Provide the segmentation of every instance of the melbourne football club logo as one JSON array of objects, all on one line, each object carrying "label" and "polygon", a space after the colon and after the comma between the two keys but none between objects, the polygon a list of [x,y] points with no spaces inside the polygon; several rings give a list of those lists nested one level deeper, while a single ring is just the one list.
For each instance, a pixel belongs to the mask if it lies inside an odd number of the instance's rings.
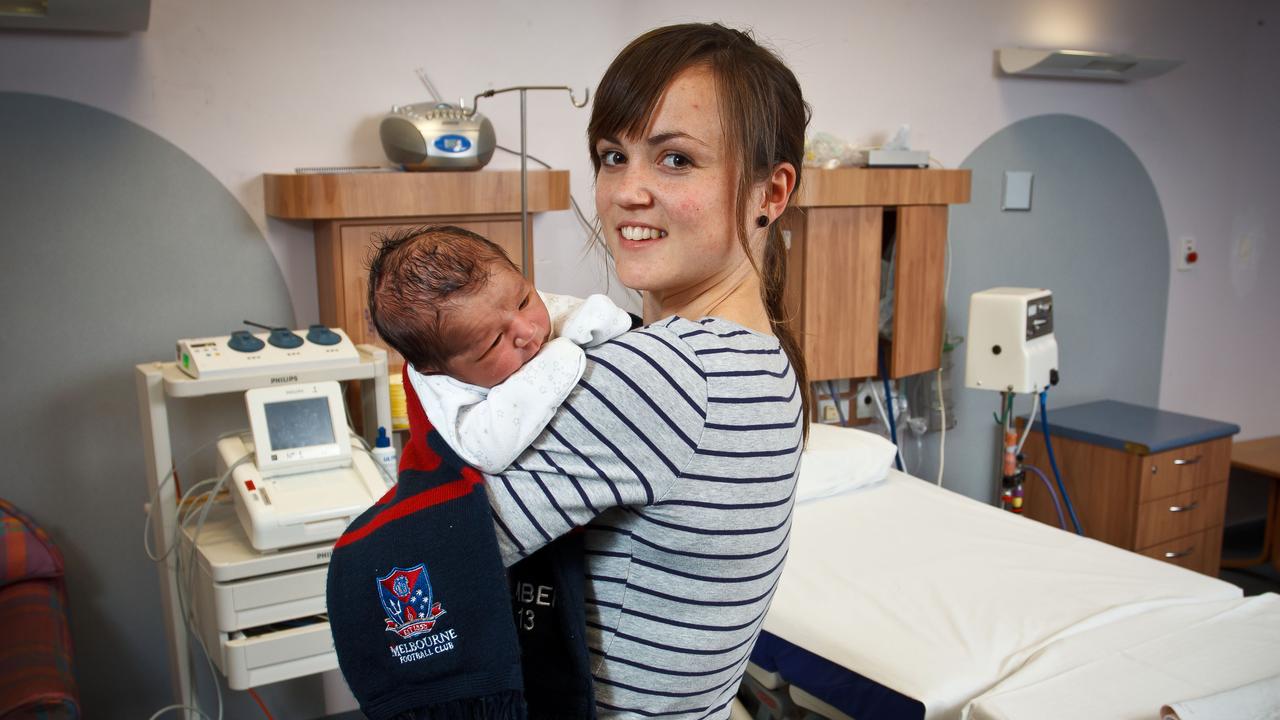
[{"label": "melbourne football club logo", "polygon": [[431,631],[440,615],[446,614],[439,602],[433,602],[430,581],[424,563],[408,569],[393,568],[390,573],[377,579],[376,584],[381,604],[386,615],[386,630],[406,639]]}]

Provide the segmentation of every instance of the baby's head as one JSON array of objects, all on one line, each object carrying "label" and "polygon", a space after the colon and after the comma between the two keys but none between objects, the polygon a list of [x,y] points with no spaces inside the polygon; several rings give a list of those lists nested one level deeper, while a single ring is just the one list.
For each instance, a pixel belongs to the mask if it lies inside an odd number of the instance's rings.
[{"label": "baby's head", "polygon": [[548,311],[534,288],[497,245],[475,233],[453,226],[434,226],[399,231],[380,238],[369,266],[369,314],[380,337],[420,373],[444,374],[474,385],[493,388],[535,355],[551,331]]}]

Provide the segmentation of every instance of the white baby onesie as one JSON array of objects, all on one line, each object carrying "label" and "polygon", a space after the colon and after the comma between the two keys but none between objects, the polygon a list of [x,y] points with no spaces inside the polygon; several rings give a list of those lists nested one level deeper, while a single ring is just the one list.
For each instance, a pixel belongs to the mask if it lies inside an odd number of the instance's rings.
[{"label": "white baby onesie", "polygon": [[423,375],[410,366],[408,375],[428,418],[449,445],[467,463],[487,473],[494,474],[506,468],[536,439],[581,377],[585,367],[584,348],[596,346],[631,329],[631,317],[604,295],[594,294],[585,299],[539,292],[547,308],[551,323],[551,340],[542,346],[538,354],[501,383],[491,388],[475,386],[441,374]]}]

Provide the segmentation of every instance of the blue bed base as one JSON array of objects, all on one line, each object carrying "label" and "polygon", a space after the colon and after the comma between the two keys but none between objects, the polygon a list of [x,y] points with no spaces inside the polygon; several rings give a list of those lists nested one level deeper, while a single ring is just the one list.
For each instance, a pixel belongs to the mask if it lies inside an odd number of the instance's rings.
[{"label": "blue bed base", "polygon": [[922,703],[766,632],[762,631],[750,657],[751,662],[769,672],[777,672],[788,682],[806,691],[857,720],[923,720],[925,709]]}]

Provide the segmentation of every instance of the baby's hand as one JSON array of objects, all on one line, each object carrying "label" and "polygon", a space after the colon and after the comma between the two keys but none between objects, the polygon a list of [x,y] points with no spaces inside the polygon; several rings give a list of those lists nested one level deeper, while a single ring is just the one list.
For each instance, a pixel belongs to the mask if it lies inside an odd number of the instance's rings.
[{"label": "baby's hand", "polygon": [[593,294],[568,316],[561,328],[560,336],[568,339],[575,344],[585,348],[593,347],[618,336],[629,330],[631,326],[631,319],[629,315],[610,300],[607,296],[600,294]]}]

